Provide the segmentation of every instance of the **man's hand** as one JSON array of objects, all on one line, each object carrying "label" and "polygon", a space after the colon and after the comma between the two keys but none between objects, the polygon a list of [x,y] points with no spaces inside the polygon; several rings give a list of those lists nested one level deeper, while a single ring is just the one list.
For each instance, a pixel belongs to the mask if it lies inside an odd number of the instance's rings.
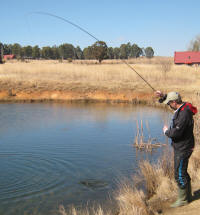
[{"label": "man's hand", "polygon": [[163,130],[164,135],[165,133],[168,129],[168,126],[164,125]]},{"label": "man's hand", "polygon": [[164,95],[162,92],[158,90],[159,91],[157,91],[154,93],[156,97],[163,97]]}]

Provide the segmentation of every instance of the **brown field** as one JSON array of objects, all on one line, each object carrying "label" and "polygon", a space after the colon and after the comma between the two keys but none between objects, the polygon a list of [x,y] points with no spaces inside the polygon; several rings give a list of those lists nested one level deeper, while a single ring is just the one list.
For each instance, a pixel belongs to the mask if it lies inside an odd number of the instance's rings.
[{"label": "brown field", "polygon": [[[64,61],[63,62],[47,60],[25,61],[24,62],[14,61],[7,61],[4,65],[0,65],[0,91],[2,92],[7,90],[9,95],[16,95],[10,99],[14,99],[17,98],[18,94],[22,93],[32,94],[33,98],[37,98],[37,96],[42,95],[45,97],[42,93],[46,92],[47,100],[49,96],[48,92],[56,92],[63,95],[55,97],[51,95],[51,99],[57,98],[66,100],[71,96],[65,97],[62,92],[78,93],[78,99],[82,93],[84,97],[98,99],[94,94],[106,94],[106,92],[113,93],[113,100],[115,96],[114,94],[124,94],[127,100],[131,99],[133,94],[145,94],[149,96],[153,91],[138,75],[119,60],[106,60],[101,64],[97,64],[97,62],[93,60],[89,61],[75,61],[71,63]],[[165,91],[175,90],[185,94],[198,94],[200,91],[200,67],[180,66],[174,65],[172,58],[157,57],[150,60],[145,58],[129,60],[127,62],[155,88]],[[6,96],[0,96],[0,98],[5,98]],[[126,97],[128,93],[130,97]]]},{"label": "brown field", "polygon": [[[58,100],[79,100],[124,101],[128,102],[139,101],[149,101],[149,103],[154,104],[155,100],[152,89],[139,77],[129,68],[119,60],[105,60],[101,65],[96,63],[96,61],[75,61],[71,63],[46,60],[47,61],[28,61],[24,62],[10,61],[0,66],[0,99],[13,101],[20,100],[41,100],[45,99]],[[157,214],[157,212],[163,210],[163,214],[193,214],[198,214],[200,207],[200,200],[194,201],[190,204],[182,209],[167,210],[170,203],[175,198],[176,192],[176,184],[173,178],[173,168],[172,155],[166,152],[160,159],[157,164],[153,165],[146,161],[142,162],[138,174],[130,181],[124,181],[119,185],[119,189],[114,193],[118,206],[117,213],[103,211],[101,207],[84,211],[80,211],[74,208],[65,211],[63,206],[60,207],[60,214],[85,215],[138,215]],[[200,67],[192,67],[184,65],[178,66],[173,64],[173,58],[156,57],[150,60],[145,58],[135,59],[131,59],[126,61],[156,89],[166,92],[171,91],[179,91],[183,96],[183,98],[193,102],[199,109],[200,105]],[[196,148],[190,160],[189,169],[192,180],[193,191],[200,189],[200,134],[199,136],[200,122],[198,114],[195,118],[195,128]],[[137,188],[138,183],[145,183],[147,194]],[[195,198],[200,199],[200,196]]]}]

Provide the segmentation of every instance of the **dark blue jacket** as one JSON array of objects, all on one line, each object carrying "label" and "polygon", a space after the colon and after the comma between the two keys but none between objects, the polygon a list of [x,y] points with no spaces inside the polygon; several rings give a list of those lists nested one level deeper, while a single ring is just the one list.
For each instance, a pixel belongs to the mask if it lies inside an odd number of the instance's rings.
[{"label": "dark blue jacket", "polygon": [[178,152],[183,153],[193,149],[194,147],[194,137],[193,130],[194,124],[193,115],[197,113],[197,109],[189,103],[184,103],[181,107],[181,108],[176,111],[174,115],[172,120],[172,124],[170,128],[165,132],[165,135],[172,139],[172,145],[175,151],[176,150]]}]

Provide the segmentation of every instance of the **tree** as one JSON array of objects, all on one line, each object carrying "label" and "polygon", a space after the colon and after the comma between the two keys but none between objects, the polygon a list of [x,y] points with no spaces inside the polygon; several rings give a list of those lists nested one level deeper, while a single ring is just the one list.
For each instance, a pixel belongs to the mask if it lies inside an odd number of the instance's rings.
[{"label": "tree", "polygon": [[3,64],[3,45],[4,44],[0,43],[0,64]]},{"label": "tree", "polygon": [[130,42],[129,41],[126,45],[127,57],[128,59],[131,55],[131,49],[132,47]]},{"label": "tree", "polygon": [[4,55],[8,55],[12,53],[11,49],[12,45],[11,44],[7,45],[8,44],[3,44],[3,49]]},{"label": "tree", "polygon": [[83,53],[84,59],[94,59],[92,53],[92,48],[93,47],[89,46],[88,47],[83,49]]},{"label": "tree", "polygon": [[38,46],[34,46],[32,49],[32,57],[35,59],[39,59],[40,57],[40,48]]},{"label": "tree", "polygon": [[103,41],[98,41],[94,43],[91,48],[92,48],[92,53],[93,57],[99,61],[100,64],[104,58],[105,59],[107,56],[107,46],[105,42]]},{"label": "tree", "polygon": [[30,46],[25,46],[24,49],[24,56],[27,58],[32,58],[32,47]]},{"label": "tree", "polygon": [[114,49],[111,47],[110,46],[107,50],[107,55],[109,59],[114,59]]},{"label": "tree", "polygon": [[23,60],[25,55],[25,51],[23,46],[20,50],[20,56],[21,60]]},{"label": "tree", "polygon": [[145,56],[148,58],[152,58],[154,55],[154,51],[152,47],[147,47],[146,49],[145,47],[144,53],[145,51]]},{"label": "tree", "polygon": [[16,43],[12,45],[11,48],[12,54],[14,54],[18,59],[20,56],[21,48],[20,44]]},{"label": "tree", "polygon": [[66,43],[59,46],[59,53],[62,58],[62,59],[75,58],[75,50],[73,45],[72,44],[68,44]]},{"label": "tree", "polygon": [[140,57],[143,53],[142,48],[140,48],[137,44],[133,44],[131,48],[131,51],[130,56],[136,58]]},{"label": "tree", "polygon": [[55,45],[51,48],[52,52],[52,58],[55,59],[60,59],[61,57],[59,52],[59,48]]},{"label": "tree", "polygon": [[190,51],[200,51],[200,35],[198,36],[193,40],[191,42],[189,48]]},{"label": "tree", "polygon": [[116,47],[113,49],[114,57],[114,59],[119,59],[120,57],[120,48]]},{"label": "tree", "polygon": [[42,47],[41,54],[43,58],[48,59],[53,59],[53,52],[51,48],[52,47],[47,46],[46,47]]},{"label": "tree", "polygon": [[83,52],[79,46],[78,45],[75,49],[76,59],[83,59]]},{"label": "tree", "polygon": [[128,57],[128,52],[127,45],[125,44],[121,44],[120,49],[120,58],[123,59],[127,59]]}]

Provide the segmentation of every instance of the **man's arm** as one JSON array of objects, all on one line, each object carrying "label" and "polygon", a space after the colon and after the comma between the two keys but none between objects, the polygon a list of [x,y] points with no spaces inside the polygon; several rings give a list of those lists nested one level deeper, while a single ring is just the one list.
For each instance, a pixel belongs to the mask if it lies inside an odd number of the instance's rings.
[{"label": "man's arm", "polygon": [[175,128],[170,128],[165,131],[165,135],[169,137],[170,138],[178,138],[182,136],[184,132],[188,125],[190,117],[188,112],[186,111],[181,111],[179,114],[179,119],[177,124]]}]

